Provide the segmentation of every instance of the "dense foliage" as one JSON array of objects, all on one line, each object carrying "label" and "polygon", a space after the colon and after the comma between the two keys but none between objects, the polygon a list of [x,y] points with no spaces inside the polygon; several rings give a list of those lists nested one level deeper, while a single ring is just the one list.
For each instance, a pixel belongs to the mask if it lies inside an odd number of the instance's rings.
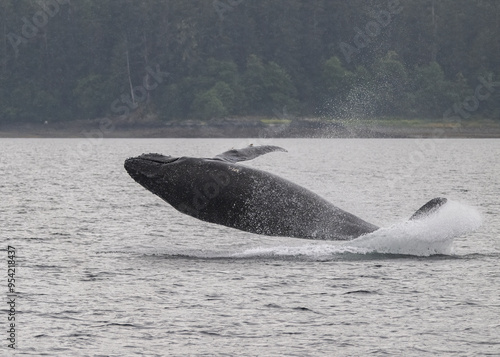
[{"label": "dense foliage", "polygon": [[500,53],[500,1],[495,0],[126,0],[0,0],[0,30],[2,37],[0,57],[0,122],[45,121],[93,118],[134,113],[137,119],[153,113],[163,120],[205,119],[241,116],[274,116],[285,111],[294,115],[337,117],[406,117],[437,118],[457,116],[465,120],[475,116],[500,119]]}]

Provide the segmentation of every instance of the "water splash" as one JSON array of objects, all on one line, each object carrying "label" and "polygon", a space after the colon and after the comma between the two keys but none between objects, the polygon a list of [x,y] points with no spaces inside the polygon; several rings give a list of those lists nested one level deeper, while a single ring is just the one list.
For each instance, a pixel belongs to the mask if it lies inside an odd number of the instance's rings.
[{"label": "water splash", "polygon": [[477,209],[455,201],[449,201],[435,213],[423,219],[402,222],[386,228],[382,228],[375,232],[358,238],[345,244],[351,247],[364,249],[368,252],[382,253],[387,254],[402,254],[422,256],[427,256],[437,254],[453,254],[453,239],[477,229],[482,225],[482,218]]},{"label": "water splash", "polygon": [[332,243],[310,244],[298,246],[286,246],[259,248],[250,249],[233,255],[233,257],[301,257],[319,260],[330,258],[334,255],[350,253],[355,254],[373,254],[371,253],[422,256],[427,256],[439,254],[444,255],[453,254],[453,239],[478,229],[482,223],[482,218],[477,209],[455,201],[449,201],[440,209],[428,217],[418,220],[401,222],[388,227],[384,227],[372,233],[360,237],[351,241],[339,244]]},{"label": "water splash", "polygon": [[369,253],[362,248],[344,246],[334,242],[330,242],[326,243],[318,243],[320,244],[309,243],[304,245],[294,246],[259,247],[245,250],[243,253],[236,253],[231,256],[234,258],[260,258],[299,259],[319,261],[324,261],[331,260],[342,254],[351,253],[355,254],[364,253]]}]

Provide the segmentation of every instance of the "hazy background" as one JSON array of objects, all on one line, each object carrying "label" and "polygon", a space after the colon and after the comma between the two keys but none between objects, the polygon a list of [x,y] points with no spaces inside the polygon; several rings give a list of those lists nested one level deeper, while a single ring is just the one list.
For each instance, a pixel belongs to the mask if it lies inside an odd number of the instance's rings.
[{"label": "hazy background", "polygon": [[0,124],[65,121],[121,116],[136,122],[159,119],[163,121],[253,116],[275,118],[316,117],[327,118],[388,118],[395,120],[406,118],[471,121],[480,118],[498,120],[500,116],[500,94],[495,83],[500,71],[500,2],[493,0],[404,0],[396,1],[344,0],[214,0],[74,0],[0,0],[0,120]]}]

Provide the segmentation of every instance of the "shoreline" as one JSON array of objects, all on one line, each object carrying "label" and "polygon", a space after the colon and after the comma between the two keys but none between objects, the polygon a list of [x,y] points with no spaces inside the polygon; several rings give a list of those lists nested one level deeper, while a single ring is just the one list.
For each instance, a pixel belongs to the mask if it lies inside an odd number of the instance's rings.
[{"label": "shoreline", "polygon": [[500,138],[500,123],[488,120],[476,121],[460,125],[453,125],[437,122],[421,120],[380,120],[332,121],[313,119],[275,119],[249,118],[214,120],[205,122],[189,120],[180,122],[171,122],[149,121],[137,123],[126,122],[115,119],[105,119],[83,120],[42,124],[25,124],[6,126],[0,126],[0,138],[84,138],[88,137],[111,138]]}]

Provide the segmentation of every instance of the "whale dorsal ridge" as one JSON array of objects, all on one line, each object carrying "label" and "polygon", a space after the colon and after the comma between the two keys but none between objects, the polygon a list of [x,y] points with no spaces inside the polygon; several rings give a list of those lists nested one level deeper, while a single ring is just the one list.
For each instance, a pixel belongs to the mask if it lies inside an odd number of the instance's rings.
[{"label": "whale dorsal ridge", "polygon": [[267,153],[278,151],[286,152],[288,151],[278,146],[264,145],[262,146],[249,146],[245,148],[241,149],[233,149],[220,154],[214,157],[218,159],[225,161],[233,163],[250,160]]}]

